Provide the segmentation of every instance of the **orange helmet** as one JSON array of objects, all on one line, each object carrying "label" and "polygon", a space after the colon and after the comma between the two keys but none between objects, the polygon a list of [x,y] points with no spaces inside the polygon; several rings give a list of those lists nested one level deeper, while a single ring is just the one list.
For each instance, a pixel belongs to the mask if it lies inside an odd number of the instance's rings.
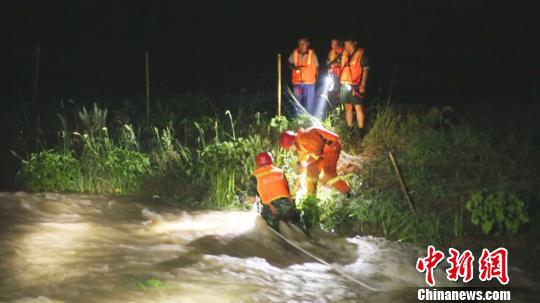
[{"label": "orange helmet", "polygon": [[271,153],[267,152],[265,152],[258,154],[256,157],[256,163],[258,167],[260,167],[266,165],[271,165],[273,162],[273,157]]},{"label": "orange helmet", "polygon": [[282,148],[287,149],[289,149],[294,143],[296,135],[294,132],[290,131],[284,131],[280,136],[279,142]]}]

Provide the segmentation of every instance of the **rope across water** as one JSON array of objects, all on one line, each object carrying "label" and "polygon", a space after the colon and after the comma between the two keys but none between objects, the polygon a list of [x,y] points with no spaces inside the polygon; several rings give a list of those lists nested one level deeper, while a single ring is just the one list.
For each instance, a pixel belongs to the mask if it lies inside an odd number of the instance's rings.
[{"label": "rope across water", "polygon": [[365,283],[360,281],[338,268],[325,261],[319,257],[315,255],[304,249],[297,244],[287,238],[274,229],[270,227],[269,229],[275,234],[286,242],[290,245],[307,255],[318,262],[329,267],[336,272],[351,281],[359,285],[372,291],[378,291],[375,287],[370,286]]}]

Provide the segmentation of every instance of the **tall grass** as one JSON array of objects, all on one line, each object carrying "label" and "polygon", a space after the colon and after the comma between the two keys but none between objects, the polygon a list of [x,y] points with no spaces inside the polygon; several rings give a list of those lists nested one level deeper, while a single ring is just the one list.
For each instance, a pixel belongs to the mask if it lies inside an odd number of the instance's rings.
[{"label": "tall grass", "polygon": [[[70,191],[100,193],[125,194],[143,192],[158,195],[195,195],[201,200],[199,205],[221,208],[240,207],[246,195],[254,165],[254,156],[260,152],[272,149],[268,136],[271,128],[263,128],[260,114],[254,123],[254,128],[237,133],[235,129],[238,122],[234,120],[231,111],[226,111],[223,120],[210,117],[203,117],[193,124],[199,132],[192,145],[187,146],[180,143],[172,122],[162,128],[154,127],[141,133],[148,134],[145,139],[135,132],[133,126],[128,124],[119,125],[110,130],[108,126],[116,124],[106,119],[108,111],[95,105],[89,110],[83,107],[77,114],[77,121],[72,125],[80,125],[76,130],[68,130],[67,117],[59,115],[62,127],[59,132],[60,142],[57,149],[33,153],[28,160],[24,160],[21,174],[29,189],[35,191]],[[237,135],[248,135],[243,138]]]}]

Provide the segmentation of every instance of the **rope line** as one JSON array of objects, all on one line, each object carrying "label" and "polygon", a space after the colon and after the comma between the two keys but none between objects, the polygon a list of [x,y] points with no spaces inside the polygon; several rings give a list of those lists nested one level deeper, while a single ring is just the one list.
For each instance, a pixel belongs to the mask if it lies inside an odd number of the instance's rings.
[{"label": "rope line", "polygon": [[351,281],[359,285],[372,291],[380,291],[375,288],[366,284],[366,283],[360,281],[338,268],[332,265],[321,258],[300,247],[299,245],[288,239],[273,228],[269,226],[269,229],[275,234],[289,244],[318,262],[329,267],[336,272]]}]

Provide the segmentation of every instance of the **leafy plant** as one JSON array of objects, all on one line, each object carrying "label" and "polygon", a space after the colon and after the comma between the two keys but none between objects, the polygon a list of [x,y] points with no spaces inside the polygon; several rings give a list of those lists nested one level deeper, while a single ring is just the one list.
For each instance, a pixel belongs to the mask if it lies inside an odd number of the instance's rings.
[{"label": "leafy plant", "polygon": [[466,203],[466,207],[471,213],[471,222],[476,225],[480,226],[484,233],[488,234],[494,230],[499,231],[504,228],[509,231],[515,234],[521,226],[529,222],[529,217],[525,209],[525,203],[514,193],[501,190],[495,193],[486,193],[479,191],[473,193],[470,200]]},{"label": "leafy plant", "polygon": [[79,174],[78,164],[72,153],[59,153],[52,150],[45,150],[31,155],[30,159],[23,161],[22,169],[20,173],[28,188],[33,191],[74,191],[76,179]]},{"label": "leafy plant", "polygon": [[248,138],[237,138],[237,140],[219,142],[207,145],[203,149],[198,151],[198,168],[196,173],[199,181],[209,186],[211,194],[210,199],[211,203],[219,207],[233,206],[238,199],[238,195],[247,188],[254,166],[254,161],[255,157],[261,150],[265,150],[264,146],[268,146],[269,142],[256,135]]},{"label": "leafy plant", "polygon": [[270,120],[270,127],[275,130],[279,133],[288,130],[289,124],[289,123],[288,119],[284,116],[276,116]]},{"label": "leafy plant", "polygon": [[318,200],[315,196],[309,195],[306,197],[297,204],[298,209],[301,211],[302,219],[305,225],[308,230],[315,227],[319,227],[320,223],[321,210],[318,204]]}]

